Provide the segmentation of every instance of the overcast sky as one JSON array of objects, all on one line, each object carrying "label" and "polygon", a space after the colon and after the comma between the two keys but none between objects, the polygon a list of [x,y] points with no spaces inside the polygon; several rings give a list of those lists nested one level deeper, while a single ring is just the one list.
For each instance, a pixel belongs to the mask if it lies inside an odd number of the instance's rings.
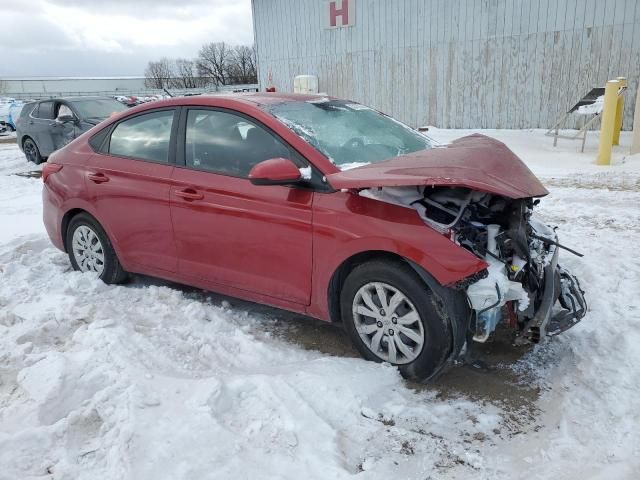
[{"label": "overcast sky", "polygon": [[234,44],[253,44],[251,0],[10,0],[0,3],[0,76],[84,76],[141,75],[148,61],[164,56],[194,58],[203,42],[224,41]]}]

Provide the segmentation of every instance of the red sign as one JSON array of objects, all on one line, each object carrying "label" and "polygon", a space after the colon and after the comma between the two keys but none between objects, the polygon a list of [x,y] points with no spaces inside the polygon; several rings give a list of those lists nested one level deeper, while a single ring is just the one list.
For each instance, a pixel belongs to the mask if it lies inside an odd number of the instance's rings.
[{"label": "red sign", "polygon": [[352,26],[355,24],[355,0],[328,0],[326,8],[326,17],[325,28],[336,28]]}]

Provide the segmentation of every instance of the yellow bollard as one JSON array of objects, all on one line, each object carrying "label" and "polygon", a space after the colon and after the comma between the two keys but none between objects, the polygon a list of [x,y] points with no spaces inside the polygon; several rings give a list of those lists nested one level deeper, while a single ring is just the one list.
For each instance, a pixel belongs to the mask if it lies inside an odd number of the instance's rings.
[{"label": "yellow bollard", "polygon": [[620,87],[620,82],[616,80],[611,80],[606,83],[602,116],[598,156],[597,157],[597,165],[610,165],[616,113],[617,103],[617,94]]},{"label": "yellow bollard", "polygon": [[[624,110],[624,95],[619,95],[617,99],[616,115],[614,128],[614,132],[613,136],[612,145],[619,145],[620,132],[622,127],[623,116]],[[627,81],[625,77],[618,77],[617,79],[620,83],[620,88],[627,87]]]},{"label": "yellow bollard", "polygon": [[637,95],[636,99],[634,117],[633,130],[632,145],[630,150],[630,154],[632,155],[640,153],[640,86],[637,90]]}]

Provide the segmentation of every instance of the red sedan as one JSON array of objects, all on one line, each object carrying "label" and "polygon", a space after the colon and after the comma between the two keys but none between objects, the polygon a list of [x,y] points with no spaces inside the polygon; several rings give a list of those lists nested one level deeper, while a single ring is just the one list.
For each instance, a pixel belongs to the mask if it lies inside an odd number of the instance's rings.
[{"label": "red sedan", "polygon": [[424,381],[463,353],[467,341],[485,342],[501,321],[512,327],[517,342],[538,342],[579,322],[587,308],[578,280],[558,265],[559,244],[555,232],[533,216],[533,206],[548,192],[528,169],[503,143],[480,135],[467,136],[444,147],[434,147],[428,138],[380,112],[350,101],[318,96],[254,94],[250,95],[176,98],[143,105],[112,117],[52,155],[43,171],[44,222],[54,245],[68,253],[74,269],[99,276],[106,283],[122,282],[130,272],[147,274],[306,314],[323,320],[342,323],[364,357],[397,365],[404,376]]}]

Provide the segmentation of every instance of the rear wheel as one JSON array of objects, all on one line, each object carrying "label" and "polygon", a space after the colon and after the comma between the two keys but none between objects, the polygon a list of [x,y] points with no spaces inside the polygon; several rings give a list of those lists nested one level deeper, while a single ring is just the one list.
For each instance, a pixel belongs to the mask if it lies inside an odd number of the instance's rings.
[{"label": "rear wheel", "polygon": [[23,146],[23,150],[28,161],[32,162],[38,165],[42,163],[43,159],[36,144],[30,137],[24,140]]},{"label": "rear wheel", "polygon": [[341,295],[341,311],[343,322],[355,346],[366,359],[379,362],[383,361],[398,366],[402,375],[409,379],[421,381],[429,379],[441,369],[451,351],[452,336],[448,320],[441,315],[442,309],[436,308],[432,292],[410,266],[400,261],[372,261],[356,267],[346,278]]},{"label": "rear wheel", "polygon": [[71,219],[66,235],[66,244],[69,257],[72,265],[75,270],[83,272],[92,272],[107,284],[120,283],[127,278],[127,274],[123,269],[112,246],[112,245],[103,229],[95,219],[86,213],[80,213]]}]

